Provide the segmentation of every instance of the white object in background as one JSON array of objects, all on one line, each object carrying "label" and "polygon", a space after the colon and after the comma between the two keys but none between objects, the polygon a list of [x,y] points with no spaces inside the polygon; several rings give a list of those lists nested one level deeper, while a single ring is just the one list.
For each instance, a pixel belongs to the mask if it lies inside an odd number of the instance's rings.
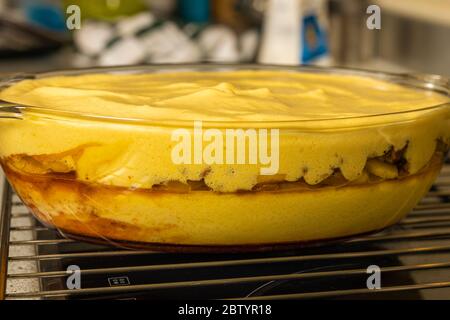
[{"label": "white object in background", "polygon": [[241,35],[239,40],[240,52],[240,61],[243,62],[248,62],[253,61],[254,57],[255,58],[258,47],[259,39],[259,34],[257,30],[253,29],[246,31]]},{"label": "white object in background", "polygon": [[230,28],[219,25],[208,26],[199,36],[198,42],[204,54],[206,60],[217,62],[235,62],[239,61],[240,53],[239,53],[237,36]]},{"label": "white object in background", "polygon": [[178,63],[197,62],[201,60],[201,52],[198,46],[185,34],[180,29],[174,22],[166,22],[161,26],[142,35],[138,38],[142,43],[147,56],[150,58],[146,61],[156,63]]},{"label": "white object in background", "polygon": [[299,0],[269,0],[264,17],[262,41],[258,59],[259,63],[274,64],[283,64],[294,65],[300,63],[301,41],[301,16]]},{"label": "white object in background", "polygon": [[73,53],[71,57],[71,63],[73,67],[78,68],[83,68],[92,67],[96,65],[96,59],[80,53]]},{"label": "white object in background", "polygon": [[105,48],[108,43],[112,40],[115,35],[114,28],[110,24],[101,22],[85,21],[87,22],[83,22],[82,28],[74,32],[74,41],[76,46],[80,52],[86,55],[91,56],[95,56],[101,53]]},{"label": "white object in background", "polygon": [[142,42],[133,37],[126,37],[115,42],[107,51],[106,49],[99,58],[99,65],[103,66],[126,65],[142,63],[146,57],[145,53],[145,49]]},{"label": "white object in background", "polygon": [[120,36],[130,36],[143,29],[149,27],[154,24],[155,20],[154,16],[151,13],[145,12],[130,17],[121,19],[116,25],[117,31]]}]

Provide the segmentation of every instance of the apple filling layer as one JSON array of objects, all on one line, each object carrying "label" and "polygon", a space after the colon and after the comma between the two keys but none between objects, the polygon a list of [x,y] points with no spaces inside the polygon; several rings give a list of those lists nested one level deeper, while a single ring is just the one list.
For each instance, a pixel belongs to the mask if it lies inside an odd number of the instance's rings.
[{"label": "apple filling layer", "polygon": [[[257,177],[257,182],[251,190],[243,190],[237,192],[247,192],[270,191],[274,192],[293,191],[311,190],[329,187],[338,187],[348,185],[357,185],[362,184],[375,183],[386,180],[399,179],[409,176],[408,167],[408,163],[404,158],[407,146],[399,151],[392,148],[382,156],[368,159],[364,168],[358,178],[351,181],[347,180],[339,169],[335,169],[331,174],[323,178],[319,183],[312,185],[307,183],[303,178],[296,181],[286,181],[284,174],[279,174],[268,176],[261,175]],[[77,180],[77,160],[83,151],[82,147],[76,149],[55,155],[13,155],[8,157],[2,161],[8,169],[21,174],[36,176],[49,176],[56,178],[67,180]],[[167,181],[154,185],[150,188],[145,188],[146,191],[183,193],[194,191],[213,191],[205,182],[203,179],[197,181],[187,180],[187,182],[173,181]],[[421,171],[434,164],[441,161],[448,149],[447,145],[439,141],[433,156],[427,164]],[[92,185],[98,183],[91,180]],[[304,168],[305,172],[309,168]],[[207,170],[204,175],[208,174]]]}]

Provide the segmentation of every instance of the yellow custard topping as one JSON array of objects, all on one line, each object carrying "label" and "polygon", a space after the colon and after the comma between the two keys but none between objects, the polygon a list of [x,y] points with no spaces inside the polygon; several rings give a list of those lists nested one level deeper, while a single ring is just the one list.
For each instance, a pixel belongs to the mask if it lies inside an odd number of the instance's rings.
[{"label": "yellow custard topping", "polygon": [[[139,74],[100,74],[54,77],[22,81],[1,92],[0,99],[19,104],[57,110],[114,117],[134,118],[156,121],[156,125],[136,125],[104,121],[86,121],[57,117],[49,118],[24,111],[24,120],[1,120],[9,122],[0,136],[0,158],[18,155],[36,156],[32,161],[16,162],[15,167],[30,173],[58,173],[75,172],[77,180],[120,187],[146,189],[172,181],[185,184],[191,181],[203,181],[212,191],[225,192],[252,190],[261,179],[261,164],[223,164],[219,163],[175,164],[170,152],[178,143],[171,138],[176,127],[164,126],[164,120],[181,120],[191,133],[194,120],[221,121],[219,130],[229,127],[239,127],[239,121],[254,121],[255,127],[264,127],[264,121],[280,121],[279,148],[279,165],[274,180],[293,182],[302,179],[309,185],[315,185],[323,181],[338,169],[348,182],[362,178],[369,159],[379,157],[391,150],[404,150],[408,174],[415,174],[428,163],[435,151],[438,139],[447,144],[449,136],[449,108],[432,109],[415,113],[392,114],[380,125],[380,117],[357,117],[415,110],[448,103],[448,97],[432,92],[422,91],[367,77],[278,71],[221,71]],[[282,125],[286,121],[317,120],[308,122],[308,131]],[[345,128],[332,129],[334,122],[340,117]],[[395,174],[385,174],[389,178],[397,178]],[[268,127],[277,128],[272,122]],[[243,129],[253,126],[247,123]]]},{"label": "yellow custard topping", "polygon": [[231,72],[184,72],[122,75],[118,74],[99,74],[43,78],[38,80],[25,80],[0,93],[0,99],[16,103],[53,109],[116,117],[156,120],[251,121],[277,121],[339,118],[382,114],[403,111],[415,110],[448,102],[448,97],[431,92],[414,90],[399,85],[367,77],[348,75],[337,75],[274,71],[233,71]]}]

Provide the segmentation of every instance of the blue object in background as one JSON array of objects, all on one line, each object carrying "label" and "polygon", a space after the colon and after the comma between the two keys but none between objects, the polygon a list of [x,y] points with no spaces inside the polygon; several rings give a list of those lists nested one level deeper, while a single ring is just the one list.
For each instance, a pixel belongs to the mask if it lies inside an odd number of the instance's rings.
[{"label": "blue object in background", "polygon": [[178,6],[180,14],[182,18],[185,22],[190,22],[203,23],[208,22],[210,15],[210,0],[178,0]]},{"label": "blue object in background", "polygon": [[66,31],[65,17],[59,6],[43,1],[25,1],[24,6],[25,15],[29,22],[38,26],[54,31],[58,32],[62,32]]},{"label": "blue object in background", "polygon": [[304,16],[303,23],[302,42],[303,50],[301,60],[304,63],[306,63],[327,53],[328,53],[328,48],[326,35],[323,29],[320,27],[317,16],[314,15]]}]

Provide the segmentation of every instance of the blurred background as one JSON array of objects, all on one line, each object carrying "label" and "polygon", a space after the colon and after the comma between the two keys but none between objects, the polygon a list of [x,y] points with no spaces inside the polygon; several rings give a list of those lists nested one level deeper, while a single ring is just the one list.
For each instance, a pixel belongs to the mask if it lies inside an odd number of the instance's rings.
[{"label": "blurred background", "polygon": [[[233,63],[312,64],[349,66],[395,72],[420,72],[435,73],[450,76],[450,0],[199,0],[0,0],[0,73],[19,72],[32,72],[72,68],[153,63],[190,63],[208,61]],[[369,5],[377,5],[381,12],[379,28],[368,28],[367,20],[375,11],[367,12]]]}]

